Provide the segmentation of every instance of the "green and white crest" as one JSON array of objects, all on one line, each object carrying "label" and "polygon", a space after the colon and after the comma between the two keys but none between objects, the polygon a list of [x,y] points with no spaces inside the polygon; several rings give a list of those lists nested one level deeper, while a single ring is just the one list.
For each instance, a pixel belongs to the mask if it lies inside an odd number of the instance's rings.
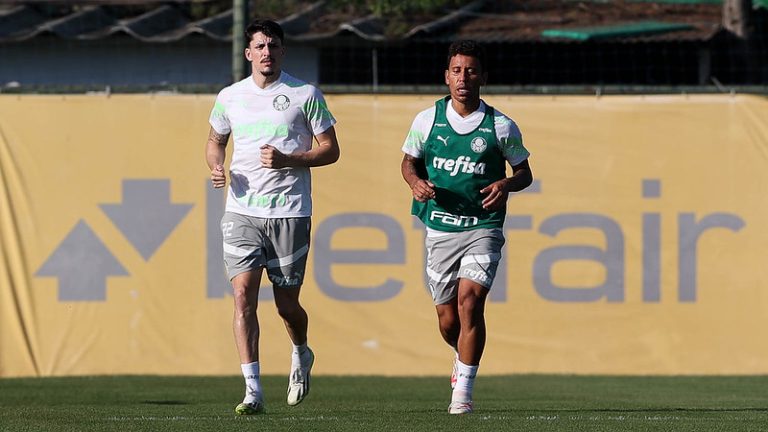
[{"label": "green and white crest", "polygon": [[286,95],[282,94],[280,94],[273,99],[273,106],[275,110],[280,111],[285,111],[290,105],[290,100]]},{"label": "green and white crest", "polygon": [[476,137],[474,138],[473,138],[470,144],[471,149],[476,153],[481,153],[485,151],[487,147],[487,143],[485,139],[482,137]]}]

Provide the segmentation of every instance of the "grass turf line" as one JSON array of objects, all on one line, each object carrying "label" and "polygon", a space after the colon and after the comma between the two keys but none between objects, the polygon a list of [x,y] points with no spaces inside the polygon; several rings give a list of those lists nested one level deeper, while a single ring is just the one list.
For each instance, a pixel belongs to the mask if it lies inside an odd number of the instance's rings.
[{"label": "grass turf line", "polygon": [[233,408],[242,399],[242,377],[120,376],[0,379],[0,431],[237,431],[241,430],[300,431],[438,431],[466,429],[474,431],[638,431],[763,430],[768,423],[768,376],[718,377],[626,377],[517,375],[479,377],[475,389],[475,413],[467,416],[451,416],[446,413],[451,391],[447,377],[355,377],[315,376],[309,397],[299,406],[289,407],[284,400],[288,377],[268,376],[262,377],[267,411],[264,415],[240,417],[234,415]]}]

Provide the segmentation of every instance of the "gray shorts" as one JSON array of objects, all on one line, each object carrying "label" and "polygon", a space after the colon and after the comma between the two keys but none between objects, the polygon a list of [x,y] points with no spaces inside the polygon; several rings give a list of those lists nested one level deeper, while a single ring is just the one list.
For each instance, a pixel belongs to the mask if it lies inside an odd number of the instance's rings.
[{"label": "gray shorts", "polygon": [[461,232],[444,232],[429,230],[426,237],[427,263],[426,271],[430,291],[436,305],[448,303],[458,294],[458,283],[460,278],[469,279],[489,289],[492,285],[501,256],[501,249],[505,242],[502,230],[498,228],[491,229],[478,229]]},{"label": "gray shorts", "polygon": [[223,240],[223,253],[225,266],[230,280],[240,273],[266,267],[269,280],[277,287],[296,287],[302,285],[309,250],[311,221],[309,217],[299,218],[279,218],[271,219],[248,216],[226,211],[221,221]]}]

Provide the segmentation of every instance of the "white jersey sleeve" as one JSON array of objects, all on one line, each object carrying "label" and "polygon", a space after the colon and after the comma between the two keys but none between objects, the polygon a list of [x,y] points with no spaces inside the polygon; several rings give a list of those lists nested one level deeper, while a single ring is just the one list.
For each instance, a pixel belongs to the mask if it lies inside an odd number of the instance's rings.
[{"label": "white jersey sleeve", "polygon": [[436,109],[434,105],[432,107],[420,112],[415,118],[402,147],[403,152],[415,158],[423,158],[424,145],[431,131],[434,121],[436,113]]},{"label": "white jersey sleeve", "polygon": [[529,151],[524,147],[522,135],[516,123],[511,119],[497,110],[494,110],[494,124],[499,146],[502,153],[510,165],[514,166],[519,164],[526,160],[530,155]]},{"label": "white jersey sleeve", "polygon": [[336,121],[329,109],[323,95],[320,90],[313,86],[312,87],[311,93],[302,107],[302,110],[307,118],[308,124],[314,136],[324,132],[334,125]]},{"label": "white jersey sleeve", "polygon": [[226,110],[225,102],[224,101],[227,96],[225,94],[226,88],[218,94],[209,118],[209,122],[212,128],[218,133],[222,135],[229,134],[231,131],[231,126]]}]

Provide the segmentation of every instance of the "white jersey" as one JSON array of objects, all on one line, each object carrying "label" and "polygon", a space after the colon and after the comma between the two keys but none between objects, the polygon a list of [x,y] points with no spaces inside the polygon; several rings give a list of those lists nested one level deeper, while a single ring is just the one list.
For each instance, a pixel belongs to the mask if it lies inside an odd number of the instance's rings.
[{"label": "white jersey", "polygon": [[288,167],[279,169],[263,168],[260,161],[260,147],[266,144],[273,145],[280,153],[289,154],[311,150],[314,136],[324,132],[337,123],[328,109],[322,94],[316,87],[291,76],[283,71],[277,81],[262,89],[257,86],[251,76],[223,89],[218,95],[209,120],[212,127],[219,134],[232,134],[234,146],[229,172],[230,182],[225,210],[235,213],[264,218],[309,217],[312,213],[310,168],[306,167]]},{"label": "white jersey", "polygon": [[[512,167],[528,159],[530,154],[523,144],[521,132],[515,122],[499,111],[494,108],[494,127],[499,146],[505,158]],[[423,151],[425,142],[429,136],[435,119],[437,107],[433,106],[419,113],[415,118],[402,148],[403,152],[416,158],[423,158]],[[454,131],[460,134],[466,134],[475,130],[481,123],[485,114],[486,104],[481,100],[478,109],[466,117],[462,117],[453,108],[451,103],[446,103],[446,117]]]}]

